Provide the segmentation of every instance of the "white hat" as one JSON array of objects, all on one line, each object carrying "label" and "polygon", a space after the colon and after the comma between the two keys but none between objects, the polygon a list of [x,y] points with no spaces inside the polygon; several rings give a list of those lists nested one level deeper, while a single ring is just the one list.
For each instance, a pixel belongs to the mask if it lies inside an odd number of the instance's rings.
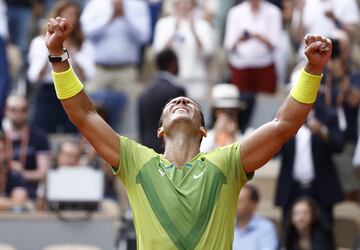
[{"label": "white hat", "polygon": [[240,92],[236,86],[232,84],[226,83],[222,83],[215,85],[212,89],[212,106],[215,108],[241,108],[242,106],[241,102],[240,101]]}]

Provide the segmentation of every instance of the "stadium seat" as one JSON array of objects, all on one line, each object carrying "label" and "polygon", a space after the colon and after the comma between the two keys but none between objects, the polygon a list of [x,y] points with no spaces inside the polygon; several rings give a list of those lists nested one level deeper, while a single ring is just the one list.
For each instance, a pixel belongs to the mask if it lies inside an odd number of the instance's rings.
[{"label": "stadium seat", "polygon": [[335,223],[334,232],[336,240],[337,246],[340,248],[349,249],[353,249],[355,242],[356,238],[360,233],[360,206],[354,202],[342,202],[336,206],[334,211],[335,217]]},{"label": "stadium seat", "polygon": [[16,248],[11,245],[7,244],[4,244],[0,243],[0,250],[16,250]]}]

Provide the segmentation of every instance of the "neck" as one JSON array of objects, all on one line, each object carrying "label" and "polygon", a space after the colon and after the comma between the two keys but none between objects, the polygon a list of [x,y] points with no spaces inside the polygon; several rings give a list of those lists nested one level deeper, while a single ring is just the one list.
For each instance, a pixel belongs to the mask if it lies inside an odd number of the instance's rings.
[{"label": "neck", "polygon": [[7,135],[8,136],[12,138],[17,137],[20,135],[21,135],[22,131],[25,129],[26,125],[27,124],[18,125],[10,124],[10,125],[6,131]]},{"label": "neck", "polygon": [[308,239],[310,236],[310,229],[305,229],[303,230],[302,230],[298,232],[299,234],[299,238],[302,239]]},{"label": "neck", "polygon": [[187,162],[191,161],[199,152],[199,136],[190,135],[187,133],[182,133],[178,130],[176,134],[166,136],[165,141],[166,139],[165,146],[164,157],[177,167],[179,168]]},{"label": "neck", "polygon": [[252,216],[251,215],[247,215],[245,216],[238,216],[237,219],[237,226],[241,229],[245,228],[250,222]]},{"label": "neck", "polygon": [[260,1],[255,3],[250,3],[251,7],[251,11],[253,12],[257,12],[259,10],[261,3]]}]

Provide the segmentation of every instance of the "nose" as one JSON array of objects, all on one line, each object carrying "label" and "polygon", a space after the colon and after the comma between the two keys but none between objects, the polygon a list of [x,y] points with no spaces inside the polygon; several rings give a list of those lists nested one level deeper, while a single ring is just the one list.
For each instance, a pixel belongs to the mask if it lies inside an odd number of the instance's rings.
[{"label": "nose", "polygon": [[176,105],[181,104],[185,105],[188,104],[189,100],[188,102],[187,98],[183,97],[178,97],[180,98],[177,98],[175,103]]}]

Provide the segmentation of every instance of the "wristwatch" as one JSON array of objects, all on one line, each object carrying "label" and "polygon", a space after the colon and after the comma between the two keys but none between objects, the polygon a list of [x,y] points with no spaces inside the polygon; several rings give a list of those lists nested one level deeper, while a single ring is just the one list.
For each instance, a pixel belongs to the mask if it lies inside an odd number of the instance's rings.
[{"label": "wristwatch", "polygon": [[63,54],[58,56],[50,55],[48,56],[49,60],[51,63],[58,62],[63,62],[69,59],[69,54],[67,50],[67,49],[64,48],[63,50],[64,52]]}]

